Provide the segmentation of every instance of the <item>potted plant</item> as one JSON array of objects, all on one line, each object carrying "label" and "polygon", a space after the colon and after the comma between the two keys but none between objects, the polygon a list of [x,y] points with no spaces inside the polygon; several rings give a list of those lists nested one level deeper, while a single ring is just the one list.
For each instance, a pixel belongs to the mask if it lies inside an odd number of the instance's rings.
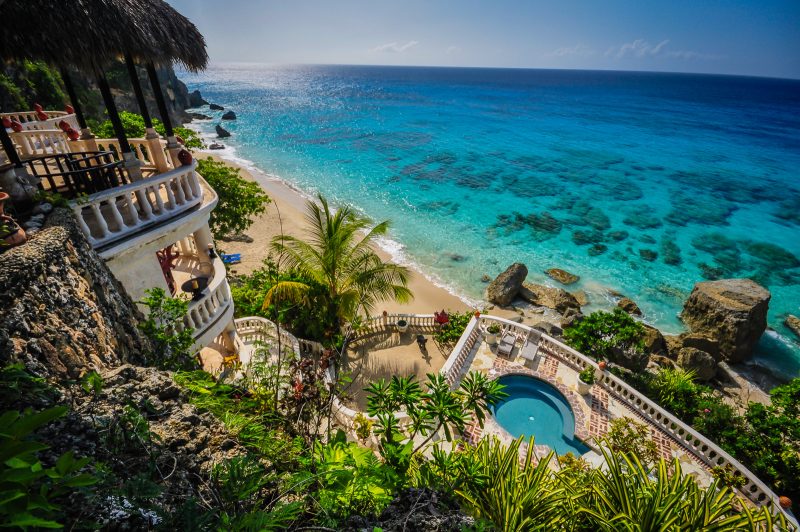
[{"label": "potted plant", "polygon": [[408,321],[404,319],[399,319],[396,323],[396,327],[398,332],[403,333],[407,330],[408,326]]},{"label": "potted plant", "polygon": [[591,388],[595,381],[594,367],[589,366],[578,374],[577,384],[578,392],[582,395],[588,394]]},{"label": "potted plant", "polygon": [[487,344],[491,345],[495,345],[497,342],[497,336],[501,331],[500,325],[496,323],[492,323],[486,328],[485,335],[485,340]]}]

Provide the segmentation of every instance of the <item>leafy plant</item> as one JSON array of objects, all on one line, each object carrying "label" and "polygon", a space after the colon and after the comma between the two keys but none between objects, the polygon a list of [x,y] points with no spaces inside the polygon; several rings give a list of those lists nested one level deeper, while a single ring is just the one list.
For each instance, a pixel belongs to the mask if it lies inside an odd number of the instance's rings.
[{"label": "leafy plant", "polygon": [[139,327],[153,343],[155,352],[153,354],[157,365],[163,369],[177,370],[182,369],[193,369],[197,367],[197,362],[192,353],[192,348],[194,344],[193,329],[184,326],[183,321],[188,311],[189,301],[184,297],[169,297],[162,288],[154,288],[145,291],[146,296],[138,302],[148,308],[146,319],[140,323]]},{"label": "leafy plant", "polygon": [[593,384],[595,381],[595,371],[593,367],[590,366],[583,370],[579,373],[579,377],[581,381],[587,384]]},{"label": "leafy plant", "polygon": [[354,431],[361,442],[364,442],[368,439],[372,432],[372,428],[374,421],[363,415],[360,411],[355,417],[353,421],[353,425]]},{"label": "leafy plant", "polygon": [[216,161],[210,157],[197,160],[197,170],[214,190],[219,198],[219,204],[211,213],[209,220],[209,225],[215,238],[222,240],[232,235],[246,231],[254,223],[254,217],[264,212],[271,201],[269,197],[259,184],[253,181],[249,181],[240,176],[240,170],[220,161]]},{"label": "leafy plant", "polygon": [[637,365],[643,368],[647,358],[644,354],[644,338],[645,330],[642,324],[638,322],[620,308],[616,308],[611,312],[598,311],[592,313],[564,330],[563,336],[566,342],[575,349],[598,360],[607,359],[620,363],[626,358],[635,360]]},{"label": "leafy plant", "polygon": [[500,325],[496,323],[492,323],[486,329],[488,333],[492,334],[496,334],[500,333],[501,329]]},{"label": "leafy plant", "polygon": [[611,420],[609,430],[602,441],[602,444],[606,444],[612,452],[635,456],[642,462],[646,464],[655,464],[659,459],[658,450],[650,435],[650,430],[648,426],[624,417]]},{"label": "leafy plant", "polygon": [[439,326],[433,336],[434,341],[443,353],[452,349],[461,337],[468,324],[473,316],[473,311],[462,312],[448,311],[449,320],[445,323]]},{"label": "leafy plant", "polygon": [[[307,218],[310,227],[307,240],[285,235],[279,235],[273,239],[271,249],[285,267],[326,288],[324,298],[316,302],[327,308],[334,308],[340,325],[353,319],[362,311],[368,314],[378,302],[388,300],[406,302],[413,297],[407,286],[409,275],[408,268],[384,261],[375,252],[375,239],[385,235],[390,225],[386,220],[371,227],[369,221],[349,206],[343,206],[334,212],[322,196],[318,196],[319,205],[312,201],[307,202]],[[305,301],[314,287],[302,281],[280,281],[270,288],[265,297],[264,306],[269,306],[274,301]]]},{"label": "leafy plant", "polygon": [[61,528],[61,524],[56,521],[61,506],[54,501],[73,490],[95,484],[97,480],[92,474],[79,472],[91,462],[89,458],[76,459],[71,451],[60,456],[52,467],[45,467],[36,455],[49,447],[31,436],[35,430],[64,415],[67,407],[54,407],[37,413],[29,412],[8,411],[0,415],[0,491],[0,520],[3,528],[19,529],[42,528]]}]

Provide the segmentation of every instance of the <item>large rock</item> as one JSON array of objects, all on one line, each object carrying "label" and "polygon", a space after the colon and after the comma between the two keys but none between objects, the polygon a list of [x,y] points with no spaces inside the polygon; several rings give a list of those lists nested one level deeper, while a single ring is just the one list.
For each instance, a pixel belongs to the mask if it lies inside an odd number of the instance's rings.
[{"label": "large rock", "polygon": [[219,138],[223,138],[230,137],[231,135],[229,131],[228,131],[220,125],[219,124],[215,126],[215,130]]},{"label": "large rock", "polygon": [[755,346],[766,328],[768,306],[771,296],[768,290],[749,279],[727,279],[697,283],[685,304],[681,316],[692,332],[699,333],[719,341],[720,355],[730,362],[739,362],[751,356]]},{"label": "large rock", "polygon": [[489,302],[502,306],[508,306],[518,294],[527,275],[528,271],[527,267],[521,263],[514,263],[489,284],[486,290],[486,297]]},{"label": "large rock", "polygon": [[221,117],[222,120],[236,120],[236,115],[234,111],[230,110],[224,113]]},{"label": "large rock", "polygon": [[630,298],[624,297],[617,302],[617,306],[622,309],[630,315],[641,316],[642,312],[636,303]]},{"label": "large rock", "polygon": [[549,308],[563,314],[569,309],[580,311],[580,305],[575,297],[564,289],[529,283],[524,283],[519,292],[520,297],[532,304]]},{"label": "large rock", "polygon": [[544,271],[545,274],[551,278],[565,285],[573,284],[578,281],[580,277],[562,269],[556,268],[552,268]]},{"label": "large rock", "polygon": [[784,323],[794,334],[800,338],[800,318],[793,315],[788,315],[784,322]]},{"label": "large rock", "polygon": [[224,107],[220,105],[212,103],[211,104],[210,102],[209,107],[211,110],[224,110]]},{"label": "large rock", "polygon": [[698,380],[703,381],[711,380],[716,375],[717,369],[717,362],[711,354],[693,347],[684,347],[678,351],[677,362],[679,366],[687,370],[691,370],[695,372]]},{"label": "large rock", "polygon": [[644,348],[647,353],[653,355],[662,355],[666,356],[669,352],[665,338],[661,332],[656,328],[646,324],[642,324],[645,330],[644,341]]},{"label": "large rock", "polygon": [[682,333],[680,337],[682,347],[692,347],[710,354],[717,361],[721,360],[720,346],[718,341],[702,334],[694,333]]},{"label": "large rock", "polygon": [[204,105],[208,105],[208,102],[204,99],[203,99],[201,94],[199,90],[195,90],[188,94],[188,100],[189,106],[194,108],[203,106]]},{"label": "large rock", "polygon": [[628,350],[624,350],[620,348],[612,348],[609,357],[610,361],[615,363],[628,369],[635,372],[641,372],[647,367],[649,360],[649,355],[645,352],[639,352]]}]

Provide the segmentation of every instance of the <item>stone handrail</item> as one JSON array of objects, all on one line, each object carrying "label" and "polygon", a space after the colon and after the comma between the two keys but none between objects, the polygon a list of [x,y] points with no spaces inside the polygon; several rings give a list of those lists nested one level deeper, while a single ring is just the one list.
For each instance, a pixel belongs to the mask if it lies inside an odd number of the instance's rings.
[{"label": "stone handrail", "polygon": [[[157,167],[157,162],[151,152],[150,140],[143,138],[129,138],[128,142],[136,158],[143,164],[150,167]],[[112,152],[117,159],[122,159],[120,146],[118,139],[94,139],[98,150]],[[164,159],[169,162],[169,153],[166,149],[167,142],[162,139],[153,139],[154,143],[157,140],[161,150],[164,154]]]},{"label": "stone handrail", "polygon": [[68,114],[64,111],[44,111],[50,117],[46,120],[40,121],[35,111],[21,111],[17,112],[0,113],[0,118],[7,118],[20,122],[26,130],[45,129],[58,129],[58,122],[64,120],[69,123],[71,127],[79,131],[80,128],[75,114]]},{"label": "stone handrail", "polygon": [[473,316],[470,320],[456,345],[452,351],[444,365],[440,371],[445,377],[452,388],[456,388],[459,384],[464,365],[471,351],[481,336],[481,332],[479,327],[480,319]]},{"label": "stone handrail", "polygon": [[265,341],[269,339],[276,338],[276,331],[280,330],[280,341],[286,345],[290,345],[296,353],[301,353],[300,341],[293,335],[282,328],[278,329],[274,322],[262,317],[254,316],[235,319],[235,324],[237,331],[237,335],[245,342]]},{"label": "stone handrail", "polygon": [[423,330],[428,329],[432,329],[436,327],[435,318],[433,314],[416,314],[392,313],[390,314],[370,317],[365,319],[355,328],[349,324],[345,325],[342,329],[342,334],[352,342],[359,340],[378,334],[389,332],[394,330],[398,321],[404,319],[407,323],[409,329]]},{"label": "stone handrail", "polygon": [[201,299],[190,301],[187,314],[184,318],[184,326],[194,329],[194,338],[198,337],[205,333],[206,329],[215,322],[217,317],[227,309],[233,303],[229,285],[227,281],[225,267],[221,259],[217,257],[213,260],[214,276],[203,293]]},{"label": "stone handrail", "polygon": [[[760,505],[769,504],[774,512],[782,511],[778,498],[767,486],[742,464],[710,440],[693,429],[616,376],[607,371],[601,371],[595,361],[561,342],[542,333],[538,341],[539,348],[549,352],[558,357],[578,371],[592,367],[598,376],[596,384],[631,407],[634,411],[672,437],[709,467],[729,466],[743,476],[747,482],[738,490],[753,502]],[[458,364],[463,364],[480,333],[479,321],[496,322],[505,330],[514,332],[522,336],[530,334],[532,328],[506,319],[493,316],[482,316],[478,319],[473,318],[442,369],[452,386],[457,385],[463,368]],[[791,524],[797,528],[797,521],[791,516],[784,513]]]},{"label": "stone handrail", "polygon": [[184,166],[153,177],[97,193],[70,203],[77,217],[80,226],[92,246],[98,247],[128,236],[140,231],[144,228],[171,218],[203,202],[203,192],[196,170],[196,161],[189,166]]},{"label": "stone handrail", "polygon": [[69,153],[73,151],[68,137],[64,132],[59,129],[30,129],[18,132],[14,132],[9,135],[14,142],[19,148],[21,157],[26,158],[61,153]]}]

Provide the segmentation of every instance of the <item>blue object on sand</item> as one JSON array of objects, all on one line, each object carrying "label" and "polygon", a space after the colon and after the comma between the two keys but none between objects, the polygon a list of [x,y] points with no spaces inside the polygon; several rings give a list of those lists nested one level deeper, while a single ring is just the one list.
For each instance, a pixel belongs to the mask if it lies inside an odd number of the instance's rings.
[{"label": "blue object on sand", "polygon": [[241,262],[241,254],[237,253],[235,254],[221,254],[222,261],[227,264],[236,264]]}]

